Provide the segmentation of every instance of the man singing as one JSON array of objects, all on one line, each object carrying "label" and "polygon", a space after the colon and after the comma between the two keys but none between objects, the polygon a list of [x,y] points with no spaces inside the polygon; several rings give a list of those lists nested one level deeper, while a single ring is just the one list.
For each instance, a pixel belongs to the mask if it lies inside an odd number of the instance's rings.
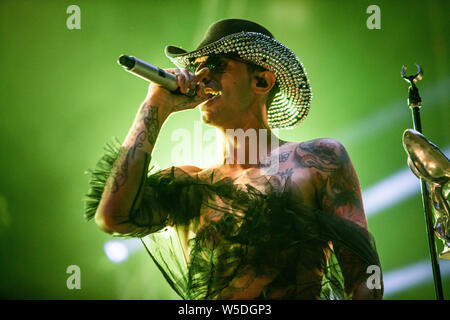
[{"label": "man singing", "polygon": [[[345,148],[336,140],[323,138],[299,143],[280,140],[270,131],[275,128],[293,128],[302,122],[308,113],[311,99],[310,86],[302,64],[292,51],[277,41],[267,29],[251,21],[228,19],[212,24],[197,49],[190,52],[171,46],[166,47],[166,54],[179,68],[166,70],[176,76],[181,94],[174,94],[153,82],[129,132],[122,144],[110,142],[92,174],[86,205],[86,218],[94,218],[101,230],[115,235],[147,238],[147,250],[174,290],[184,299],[381,299],[383,291],[380,272],[377,279],[369,270],[381,269],[373,238],[368,231],[358,179]],[[223,164],[212,167],[180,166],[149,173],[149,163],[161,127],[173,112],[199,107],[202,120],[223,133],[225,151]],[[160,236],[169,229],[175,231],[176,239]],[[248,140],[240,138],[239,133],[246,133]],[[177,255],[177,241],[182,253]]]}]

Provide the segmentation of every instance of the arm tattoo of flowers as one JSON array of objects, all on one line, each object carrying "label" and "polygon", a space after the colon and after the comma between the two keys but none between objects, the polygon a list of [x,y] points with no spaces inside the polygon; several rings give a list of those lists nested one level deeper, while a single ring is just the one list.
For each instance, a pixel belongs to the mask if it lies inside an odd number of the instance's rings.
[{"label": "arm tattoo of flowers", "polygon": [[[127,181],[130,162],[136,160],[136,151],[142,147],[146,139],[151,145],[155,144],[160,129],[158,117],[158,108],[156,107],[150,106],[144,109],[140,118],[139,121],[144,123],[146,129],[142,129],[139,126],[133,134],[135,138],[133,145],[128,148],[121,148],[121,149],[115,162],[112,169],[111,175],[106,186],[108,191],[115,194]],[[149,163],[149,159],[145,159],[145,163]],[[144,170],[146,171],[148,167],[144,166]]]}]

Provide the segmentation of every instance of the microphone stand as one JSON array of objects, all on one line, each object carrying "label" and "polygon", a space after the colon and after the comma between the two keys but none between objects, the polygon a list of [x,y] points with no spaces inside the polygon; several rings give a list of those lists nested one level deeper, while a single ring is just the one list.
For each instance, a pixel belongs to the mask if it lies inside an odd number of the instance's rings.
[{"label": "microphone stand", "polygon": [[[442,283],[438,257],[436,247],[432,214],[432,208],[429,193],[426,182],[423,178],[420,178],[423,207],[425,215],[426,227],[428,239],[434,282],[436,297],[437,300],[443,300],[443,296]],[[401,70],[402,77],[410,84],[409,89],[409,94],[408,103],[410,110],[411,108],[414,129],[423,135],[420,114],[420,110],[422,103],[416,83],[418,81],[422,79],[423,70],[421,69],[420,65],[416,64],[418,71],[415,75],[409,76],[405,75],[406,66],[404,65]]]}]

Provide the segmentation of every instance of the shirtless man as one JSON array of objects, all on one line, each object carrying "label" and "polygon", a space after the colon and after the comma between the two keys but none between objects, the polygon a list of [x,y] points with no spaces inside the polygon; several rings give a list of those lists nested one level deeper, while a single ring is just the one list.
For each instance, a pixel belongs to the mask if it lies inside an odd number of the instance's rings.
[{"label": "shirtless man", "polygon": [[[213,168],[200,168],[193,166],[178,167],[193,177],[209,177],[215,171],[214,182],[229,176],[237,184],[247,184],[263,190],[264,186],[259,183],[261,177],[268,177],[282,186],[289,180],[287,192],[298,205],[326,211],[336,216],[344,218],[367,230],[367,226],[358,179],[345,148],[338,141],[331,139],[318,139],[301,143],[278,140],[271,132],[270,121],[268,111],[280,83],[272,70],[257,67],[238,55],[223,54],[199,55],[191,59],[190,69],[166,69],[176,75],[181,94],[174,94],[155,84],[150,84],[148,93],[123,144],[99,203],[94,220],[103,231],[113,234],[143,234],[154,231],[130,222],[129,217],[134,210],[138,210],[144,196],[143,188],[152,153],[161,127],[172,113],[198,107],[204,122],[217,128],[223,133],[227,150],[233,150],[234,157]],[[344,247],[333,244],[345,282],[345,293],[354,299],[381,299],[382,289],[369,289],[364,278],[356,275],[354,270],[360,270],[360,261]],[[253,299],[259,297],[263,288],[273,282],[277,275],[251,278],[251,270],[235,277],[217,298],[228,299]],[[260,146],[260,129],[266,130],[268,155],[278,159],[276,171],[268,175],[262,157],[257,156],[257,161],[250,161],[251,148],[248,144],[226,134],[226,129],[256,129],[257,146]],[[225,20],[212,25],[206,38],[214,36],[219,39],[225,37],[221,33],[224,29],[230,34],[234,34],[235,24],[242,30],[269,34],[263,27],[244,20]],[[156,226],[167,220],[169,214],[155,203],[150,223]],[[205,208],[200,214],[201,225],[222,217]],[[316,280],[319,289],[322,274],[310,270],[302,270],[303,277]],[[283,298],[283,288],[275,288],[267,298]],[[316,293],[298,298],[316,299],[320,294]],[[183,94],[195,89],[197,93],[193,98]],[[237,156],[242,150],[246,161],[238,161]],[[186,252],[187,241],[182,245]],[[278,148],[272,149],[277,144]]]}]

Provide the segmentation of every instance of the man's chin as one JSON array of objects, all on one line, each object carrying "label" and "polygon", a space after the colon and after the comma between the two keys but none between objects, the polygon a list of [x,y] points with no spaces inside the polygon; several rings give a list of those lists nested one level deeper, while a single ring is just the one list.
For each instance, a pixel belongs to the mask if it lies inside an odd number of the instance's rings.
[{"label": "man's chin", "polygon": [[202,122],[206,124],[209,124],[210,122],[210,121],[207,115],[204,115],[206,114],[202,112],[201,114],[201,118],[200,116]]},{"label": "man's chin", "polygon": [[220,124],[217,123],[217,119],[215,119],[214,115],[215,114],[209,111],[204,111],[202,112],[201,113],[201,120],[204,124],[209,125],[215,127],[216,127]]},{"label": "man's chin", "polygon": [[210,117],[207,113],[203,112],[201,112],[201,118],[202,122],[208,125],[213,125]]}]

